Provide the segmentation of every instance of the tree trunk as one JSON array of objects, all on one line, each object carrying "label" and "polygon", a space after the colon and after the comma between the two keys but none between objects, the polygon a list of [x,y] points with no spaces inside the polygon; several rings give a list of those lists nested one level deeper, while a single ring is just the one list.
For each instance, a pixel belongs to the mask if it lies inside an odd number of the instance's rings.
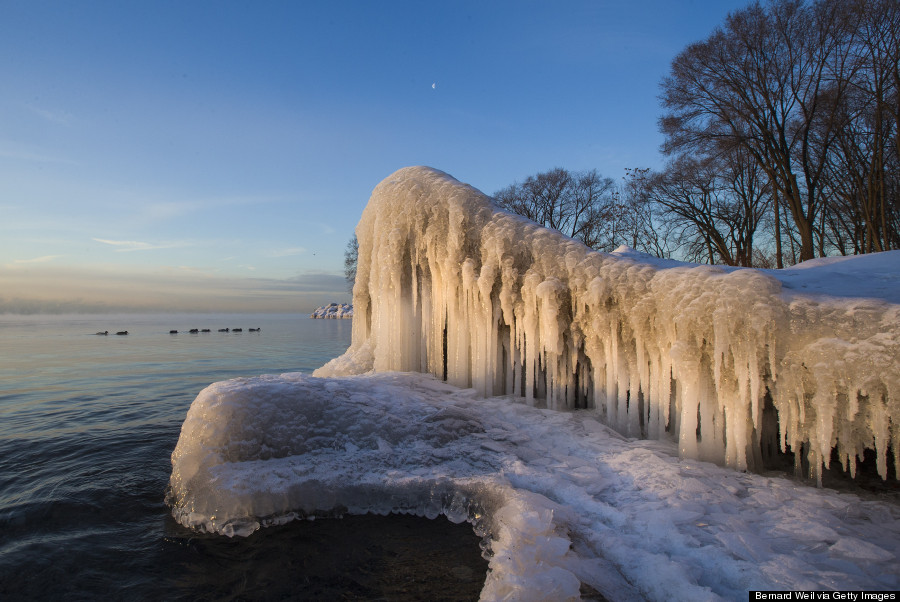
[{"label": "tree trunk", "polygon": [[783,259],[781,234],[780,213],[780,201],[776,187],[773,180],[772,185],[773,203],[775,226],[776,262],[777,269],[784,269]]}]

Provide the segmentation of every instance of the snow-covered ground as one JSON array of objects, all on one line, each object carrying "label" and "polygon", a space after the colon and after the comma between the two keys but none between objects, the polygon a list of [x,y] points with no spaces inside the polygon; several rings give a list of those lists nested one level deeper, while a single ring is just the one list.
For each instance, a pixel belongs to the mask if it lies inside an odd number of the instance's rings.
[{"label": "snow-covered ground", "polygon": [[334,302],[328,305],[320,307],[310,314],[310,318],[315,319],[328,319],[353,318],[353,305],[345,303],[341,304]]},{"label": "snow-covered ground", "polygon": [[357,229],[360,245],[351,349],[311,375],[289,374],[215,383],[200,393],[188,413],[173,459],[170,502],[180,523],[233,537],[298,518],[349,513],[405,512],[468,521],[490,542],[490,570],[481,599],[558,600],[577,598],[581,582],[615,600],[742,600],[749,590],[900,590],[900,505],[892,499],[812,487],[783,476],[746,472],[747,465],[760,470],[760,444],[807,450],[815,473],[835,445],[851,474],[865,449],[876,450],[879,474],[888,475],[888,450],[898,453],[900,402],[900,251],[855,258],[820,259],[778,272],[691,265],[648,257],[626,248],[604,255],[496,208],[481,193],[436,170],[407,167],[378,185]]},{"label": "snow-covered ground", "polygon": [[[780,281],[786,291],[807,295],[823,297],[832,302],[842,299],[873,299],[900,305],[900,250],[865,255],[818,258],[779,270],[757,270]],[[614,251],[612,255],[654,265],[661,269],[675,267],[697,267],[693,264],[656,258],[624,246]],[[718,266],[725,273],[744,269]]]}]

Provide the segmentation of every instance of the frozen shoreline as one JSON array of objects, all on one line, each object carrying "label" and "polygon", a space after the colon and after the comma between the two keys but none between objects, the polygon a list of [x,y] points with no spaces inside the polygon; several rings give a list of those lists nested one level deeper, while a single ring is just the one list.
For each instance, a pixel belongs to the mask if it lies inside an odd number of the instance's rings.
[{"label": "frozen shoreline", "polygon": [[333,514],[402,513],[470,522],[490,546],[490,570],[481,599],[576,600],[584,583],[612,600],[742,599],[749,590],[900,590],[900,506],[866,496],[811,487],[787,478],[746,472],[763,467],[762,450],[805,450],[815,477],[836,446],[851,475],[865,449],[875,450],[879,475],[887,476],[889,447],[898,455],[900,371],[900,304],[891,301],[900,283],[900,252],[842,260],[824,260],[777,273],[656,260],[623,248],[606,255],[498,209],[481,193],[436,170],[407,167],[378,185],[356,231],[360,241],[352,344],[346,353],[308,375],[288,374],[218,382],[203,390],[191,406],[174,453],[170,503],[180,524],[229,536],[245,536],[262,526]]},{"label": "frozen shoreline", "polygon": [[478,534],[492,538],[491,571],[481,599],[565,599],[576,597],[581,581],[613,600],[739,599],[749,590],[899,589],[900,578],[900,506],[803,484],[789,479],[741,472],[692,459],[679,459],[675,443],[626,438],[598,422],[602,417],[594,410],[556,411],[533,407],[511,397],[481,399],[472,389],[459,389],[422,374],[382,373],[326,380],[296,373],[220,382],[202,391],[192,406],[173,457],[174,516],[184,525],[229,535],[247,535],[259,526],[334,513],[406,513],[472,523]]}]

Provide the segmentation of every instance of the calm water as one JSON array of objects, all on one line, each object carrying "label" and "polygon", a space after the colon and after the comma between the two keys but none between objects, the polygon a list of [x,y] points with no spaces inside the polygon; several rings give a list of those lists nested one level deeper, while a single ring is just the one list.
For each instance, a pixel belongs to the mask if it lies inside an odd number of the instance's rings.
[{"label": "calm water", "polygon": [[[343,352],[350,343],[350,320],[312,320],[304,315],[232,315],[0,316],[0,599],[256,600],[261,599],[352,600],[476,599],[483,583],[487,563],[480,558],[477,538],[468,526],[408,517],[361,517],[293,523],[260,531],[245,540],[198,534],[175,524],[163,500],[171,466],[169,460],[189,405],[200,390],[216,380],[269,373],[309,372]],[[188,334],[190,328],[211,328],[211,333]],[[225,328],[243,328],[243,333],[217,332]],[[127,337],[112,334],[127,329]],[[93,333],[109,330],[108,337]]]}]

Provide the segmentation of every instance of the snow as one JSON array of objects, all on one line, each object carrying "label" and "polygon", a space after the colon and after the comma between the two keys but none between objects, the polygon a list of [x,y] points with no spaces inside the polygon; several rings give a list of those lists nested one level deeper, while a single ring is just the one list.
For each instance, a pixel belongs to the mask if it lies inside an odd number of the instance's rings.
[{"label": "snow", "polygon": [[315,319],[330,319],[353,318],[353,308],[352,304],[339,304],[333,301],[331,304],[317,308],[314,312],[310,314],[310,318]]},{"label": "snow", "polygon": [[356,230],[360,245],[354,299],[353,341],[347,352],[310,375],[284,374],[215,383],[200,393],[189,411],[172,459],[169,499],[176,520],[187,526],[234,537],[297,519],[368,513],[407,513],[467,522],[485,539],[490,565],[482,600],[576,600],[583,582],[612,600],[742,599],[748,590],[900,590],[900,507],[743,469],[762,467],[762,448],[805,449],[817,474],[835,446],[851,474],[863,449],[875,449],[879,473],[886,477],[888,448],[898,454],[900,379],[900,306],[896,297],[900,258],[896,252],[842,260],[819,260],[779,272],[700,266],[651,258],[624,247],[606,255],[498,209],[483,194],[434,169],[401,169],[377,186]]},{"label": "snow", "polygon": [[[826,297],[861,298],[877,299],[900,305],[900,250],[863,255],[817,258],[780,270],[758,270],[763,273],[773,277],[780,281],[784,289],[794,290],[807,295],[818,295]],[[623,246],[613,251],[612,255],[654,265],[659,269],[670,267],[689,267],[695,264],[657,258]],[[719,266],[724,271],[736,271],[744,268]]]},{"label": "snow", "polygon": [[578,599],[579,584],[585,582],[611,600],[689,600],[744,599],[746,590],[900,589],[900,509],[896,505],[804,485],[788,479],[741,472],[706,462],[679,458],[675,442],[626,438],[600,423],[604,416],[596,410],[556,411],[531,406],[512,396],[483,399],[474,390],[457,388],[428,375],[392,372],[326,379],[297,373],[218,382],[201,391],[189,412],[173,457],[171,501],[176,519],[184,525],[227,535],[246,535],[258,528],[294,519],[368,513],[406,513],[468,522],[490,544],[490,569],[481,599],[550,600]]}]

